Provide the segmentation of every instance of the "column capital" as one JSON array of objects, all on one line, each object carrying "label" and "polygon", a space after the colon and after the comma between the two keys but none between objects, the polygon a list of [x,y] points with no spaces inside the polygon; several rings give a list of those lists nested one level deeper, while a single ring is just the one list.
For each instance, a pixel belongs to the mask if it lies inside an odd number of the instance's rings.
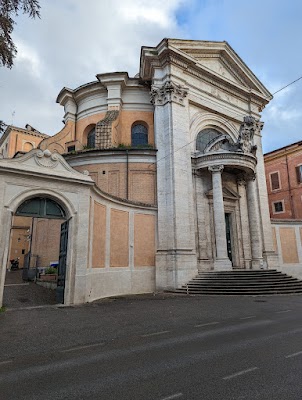
[{"label": "column capital", "polygon": [[254,172],[252,173],[246,174],[246,181],[255,181],[256,179],[256,173]]},{"label": "column capital", "polygon": [[222,173],[223,169],[224,169],[224,165],[215,165],[213,166],[209,166],[208,169],[210,172],[215,173]]},{"label": "column capital", "polygon": [[168,80],[160,87],[152,86],[150,94],[150,100],[153,105],[164,105],[169,102],[175,102],[179,104],[184,106],[184,100],[188,94],[188,90],[187,88],[172,81]]},{"label": "column capital", "polygon": [[242,187],[246,186],[246,181],[247,179],[245,174],[243,173],[238,175],[237,176],[236,180],[238,185],[240,186],[244,186]]}]

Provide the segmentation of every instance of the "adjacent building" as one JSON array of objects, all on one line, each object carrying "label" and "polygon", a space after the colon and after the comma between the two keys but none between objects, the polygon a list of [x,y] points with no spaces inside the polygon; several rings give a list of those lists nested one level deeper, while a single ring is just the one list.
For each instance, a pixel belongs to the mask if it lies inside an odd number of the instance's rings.
[{"label": "adjacent building", "polygon": [[302,141],[294,143],[270,152],[264,155],[265,167],[269,202],[270,214],[272,219],[298,219],[302,220]]},{"label": "adjacent building", "polygon": [[300,141],[269,152],[264,155],[265,166],[269,205],[273,235],[274,247],[278,256],[279,265],[288,273],[298,278],[302,278],[301,264],[302,262],[302,246],[301,248],[302,237],[302,142]]}]

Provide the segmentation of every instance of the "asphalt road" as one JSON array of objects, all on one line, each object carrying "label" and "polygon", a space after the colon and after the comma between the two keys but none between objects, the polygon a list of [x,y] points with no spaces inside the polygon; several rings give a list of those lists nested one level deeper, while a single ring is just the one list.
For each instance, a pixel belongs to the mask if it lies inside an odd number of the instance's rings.
[{"label": "asphalt road", "polygon": [[302,400],[302,296],[254,297],[179,297],[158,295],[113,299],[85,306],[70,308],[55,307],[7,311],[0,314],[0,399],[32,399],[102,399],[156,400],[185,399],[208,400],[212,399],[287,400]]}]

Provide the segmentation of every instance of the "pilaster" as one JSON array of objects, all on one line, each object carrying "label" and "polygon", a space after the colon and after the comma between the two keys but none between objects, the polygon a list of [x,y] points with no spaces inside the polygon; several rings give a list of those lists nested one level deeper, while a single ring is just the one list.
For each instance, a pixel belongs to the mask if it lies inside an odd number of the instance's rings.
[{"label": "pilaster", "polygon": [[257,194],[256,189],[256,174],[251,174],[247,176],[247,194],[248,206],[249,224],[251,240],[252,269],[263,268],[262,247],[261,229],[260,224],[259,212],[259,208]]},{"label": "pilaster", "polygon": [[264,262],[266,263],[268,268],[274,268],[279,265],[278,258],[274,251],[270,216],[267,190],[265,174],[264,158],[263,155],[261,137],[261,131],[263,127],[264,123],[257,120],[254,138],[254,142],[257,147],[257,165],[256,169],[257,175],[258,195],[259,201],[259,206],[261,225],[262,229],[261,230],[262,235],[263,251]]},{"label": "pilaster", "polygon": [[251,242],[249,229],[248,206],[247,202],[246,183],[244,176],[240,175],[237,180],[238,193],[240,197],[239,200],[240,215],[241,229],[241,233],[243,248],[244,265],[246,269],[251,269]]},{"label": "pilaster", "polygon": [[158,206],[158,240],[159,246],[156,257],[156,289],[176,288],[185,283],[197,274],[197,264],[194,219],[193,192],[191,157],[189,143],[189,117],[188,104],[186,100],[187,90],[171,81],[167,81],[160,87],[153,87],[151,93],[151,100],[155,107],[154,117],[155,127],[155,138],[158,151],[157,156],[157,184]]}]

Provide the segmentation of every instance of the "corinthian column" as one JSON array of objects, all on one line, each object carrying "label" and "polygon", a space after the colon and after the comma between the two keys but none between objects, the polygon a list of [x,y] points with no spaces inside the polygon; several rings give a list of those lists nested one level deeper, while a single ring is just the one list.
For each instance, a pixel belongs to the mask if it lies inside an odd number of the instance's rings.
[{"label": "corinthian column", "polygon": [[259,213],[259,209],[258,205],[256,187],[255,174],[250,174],[252,175],[247,176],[247,193],[248,207],[249,223],[251,242],[252,264],[252,268],[256,269],[262,267],[263,267],[262,248],[261,231]]},{"label": "corinthian column", "polygon": [[213,197],[214,224],[215,235],[216,249],[216,258],[214,262],[214,270],[228,270],[232,269],[232,264],[228,257],[227,250],[226,236],[225,217],[223,200],[222,183],[221,174],[223,170],[224,166],[222,165],[218,165],[216,166],[212,166],[208,168],[212,175]]}]

